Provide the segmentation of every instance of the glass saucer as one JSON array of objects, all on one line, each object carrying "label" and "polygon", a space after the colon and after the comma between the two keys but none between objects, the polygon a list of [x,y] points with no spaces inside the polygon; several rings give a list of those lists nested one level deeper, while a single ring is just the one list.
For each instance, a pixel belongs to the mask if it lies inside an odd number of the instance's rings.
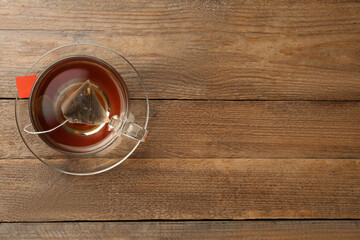
[{"label": "glass saucer", "polygon": [[[39,160],[55,170],[64,173],[74,175],[91,175],[101,173],[111,169],[123,162],[129,157],[146,137],[149,115],[149,102],[147,92],[144,84],[140,76],[134,67],[128,60],[118,53],[106,47],[94,44],[77,43],[58,47],[48,52],[42,56],[31,66],[25,75],[37,75],[37,80],[34,85],[33,89],[40,84],[42,75],[52,66],[61,60],[73,57],[84,56],[91,58],[99,59],[110,66],[120,75],[127,88],[128,98],[128,105],[126,114],[123,116],[116,116],[115,121],[119,124],[114,124],[115,130],[110,127],[109,130],[114,136],[111,140],[101,148],[93,151],[73,153],[60,150],[43,140],[45,136],[25,133],[24,129],[28,124],[32,124],[33,129],[37,130],[32,120],[31,107],[31,102],[35,100],[30,97],[29,99],[16,97],[15,106],[15,116],[18,129],[21,137],[28,148],[33,154]],[[142,134],[140,138],[136,134]],[[110,126],[102,126],[107,128]]]}]

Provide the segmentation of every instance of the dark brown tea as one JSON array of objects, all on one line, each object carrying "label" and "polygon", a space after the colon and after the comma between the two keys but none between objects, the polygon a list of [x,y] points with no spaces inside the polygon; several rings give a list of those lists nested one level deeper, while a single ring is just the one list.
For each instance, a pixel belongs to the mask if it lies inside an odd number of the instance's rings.
[{"label": "dark brown tea", "polygon": [[[66,120],[61,110],[61,106],[64,101],[86,81],[90,80],[92,88],[109,118],[115,115],[122,116],[127,115],[128,103],[128,94],[125,83],[117,71],[107,63],[99,59],[88,56],[73,56],[58,61],[50,66],[40,75],[33,88],[30,99],[30,112],[32,122],[36,131],[45,131],[54,128]],[[72,124],[68,122],[61,127],[49,133],[39,135],[43,141],[55,149],[72,153],[88,153],[100,150],[111,142],[114,138],[114,133],[109,131],[106,123],[98,125],[89,125],[77,123]]]}]

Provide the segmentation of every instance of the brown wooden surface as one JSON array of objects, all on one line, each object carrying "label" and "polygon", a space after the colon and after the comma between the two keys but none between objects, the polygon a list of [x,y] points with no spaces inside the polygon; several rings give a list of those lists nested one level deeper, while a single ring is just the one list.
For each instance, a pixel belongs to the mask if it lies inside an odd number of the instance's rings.
[{"label": "brown wooden surface", "polygon": [[327,240],[331,239],[336,240],[358,240],[360,237],[360,221],[275,221],[271,222],[265,221],[250,222],[242,221],[238,222],[220,221],[214,221],[210,222],[97,222],[75,223],[30,223],[0,224],[0,239],[5,240],[21,239],[25,240],[42,239],[64,239],[68,240],[79,239],[86,239],[91,240],[100,239],[104,240],[115,239],[130,239],[134,240],[151,239],[181,239],[204,240],[220,239],[235,240],[241,239],[246,240],[279,240],[286,239],[303,240],[308,239]]},{"label": "brown wooden surface", "polygon": [[359,160],[351,159],[186,159],[130,159],[116,168],[103,174],[84,177],[70,176],[57,173],[35,159],[0,159],[1,190],[0,209],[0,221],[44,221],[85,220],[130,220],[171,219],[247,219],[296,218],[354,219],[359,217],[360,211],[359,199],[360,195],[360,167]]},{"label": "brown wooden surface", "polygon": [[[325,221],[226,221],[212,222],[205,219],[360,219],[360,1],[234,1],[171,1],[112,1],[108,0],[52,1],[20,1],[0,0],[0,169],[0,222],[16,222],[29,221],[34,223],[0,223],[0,239],[79,239],[79,231],[86,235],[85,239],[117,239],[114,235],[134,239],[310,239],[359,239],[359,221]],[[14,120],[15,76],[22,76],[37,58],[54,47],[72,42],[87,42],[105,45],[121,53],[131,61],[139,71],[149,91],[151,109],[148,142],[140,146],[131,158],[122,165],[104,174],[87,177],[74,177],[56,173],[35,159],[21,142]],[[151,222],[80,222],[89,220],[147,220]],[[183,220],[178,222],[156,222],[160,219]],[[54,223],[39,223],[39,221],[61,221]]]}]

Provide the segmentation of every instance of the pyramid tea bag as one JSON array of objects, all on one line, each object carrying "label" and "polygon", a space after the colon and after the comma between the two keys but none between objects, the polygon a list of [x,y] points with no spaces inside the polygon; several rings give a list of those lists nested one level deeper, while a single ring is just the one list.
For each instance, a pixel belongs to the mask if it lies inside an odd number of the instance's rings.
[{"label": "pyramid tea bag", "polygon": [[87,80],[73,93],[63,102],[61,106],[61,110],[66,119],[71,123],[78,123],[90,125],[98,125],[109,122],[109,119],[104,108],[100,102],[98,98],[91,85],[90,80]]}]

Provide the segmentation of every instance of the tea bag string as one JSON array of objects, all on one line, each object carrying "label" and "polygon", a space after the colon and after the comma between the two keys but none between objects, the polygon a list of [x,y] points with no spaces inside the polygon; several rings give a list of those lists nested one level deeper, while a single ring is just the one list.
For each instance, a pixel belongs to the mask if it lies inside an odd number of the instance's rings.
[{"label": "tea bag string", "polygon": [[51,129],[45,131],[41,131],[33,132],[26,129],[33,124],[31,124],[31,123],[24,127],[24,130],[26,133],[38,135],[38,134],[42,134],[51,132],[57,129],[62,126],[69,121],[67,120],[66,120],[59,125]]}]

